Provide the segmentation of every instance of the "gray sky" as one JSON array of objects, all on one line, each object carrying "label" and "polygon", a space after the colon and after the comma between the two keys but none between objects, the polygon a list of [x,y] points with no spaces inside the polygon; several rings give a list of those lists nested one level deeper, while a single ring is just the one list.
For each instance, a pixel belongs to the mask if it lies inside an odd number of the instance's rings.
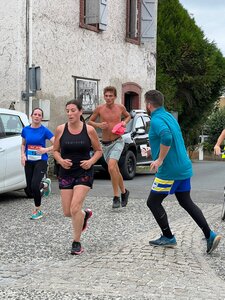
[{"label": "gray sky", "polygon": [[178,0],[182,5],[189,13],[195,20],[197,26],[201,28],[204,33],[206,38],[211,42],[214,41],[225,57],[225,0]]}]

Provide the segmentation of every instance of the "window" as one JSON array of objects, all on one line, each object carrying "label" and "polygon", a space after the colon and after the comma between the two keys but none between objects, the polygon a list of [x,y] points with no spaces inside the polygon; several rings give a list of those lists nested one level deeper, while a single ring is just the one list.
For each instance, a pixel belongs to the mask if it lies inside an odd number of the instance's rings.
[{"label": "window", "polygon": [[19,117],[15,115],[11,115],[3,114],[1,115],[0,116],[0,136],[2,137],[6,136],[20,135],[22,131],[23,125]]},{"label": "window", "polygon": [[140,42],[140,0],[127,0],[127,20],[126,37],[127,41],[128,41],[139,44]]},{"label": "window", "polygon": [[136,130],[142,128],[144,129],[145,127],[143,121],[141,117],[139,117],[139,119],[138,117],[136,121],[135,128]]},{"label": "window", "polygon": [[144,116],[143,117],[144,120],[146,133],[148,133],[150,128],[150,117]]},{"label": "window", "polygon": [[98,32],[106,30],[107,24],[107,0],[80,0],[80,27],[84,28]]},{"label": "window", "polygon": [[156,37],[156,24],[157,0],[127,0],[127,5],[126,28],[126,41],[137,44],[143,43],[147,42]]}]

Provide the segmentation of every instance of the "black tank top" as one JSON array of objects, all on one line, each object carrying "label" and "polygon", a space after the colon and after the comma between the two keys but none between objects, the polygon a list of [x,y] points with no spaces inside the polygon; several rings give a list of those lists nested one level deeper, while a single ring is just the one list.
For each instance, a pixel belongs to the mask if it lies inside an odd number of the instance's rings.
[{"label": "black tank top", "polygon": [[59,176],[70,175],[75,176],[73,177],[81,176],[87,171],[91,170],[92,168],[88,170],[84,170],[84,169],[80,167],[80,161],[90,159],[90,151],[92,150],[91,145],[91,141],[88,135],[87,130],[86,124],[84,122],[81,132],[78,134],[71,134],[68,129],[68,123],[66,123],[65,126],[63,133],[60,139],[61,157],[64,159],[71,159],[73,163],[72,167],[69,169],[64,169],[64,168],[60,166],[59,175]]}]

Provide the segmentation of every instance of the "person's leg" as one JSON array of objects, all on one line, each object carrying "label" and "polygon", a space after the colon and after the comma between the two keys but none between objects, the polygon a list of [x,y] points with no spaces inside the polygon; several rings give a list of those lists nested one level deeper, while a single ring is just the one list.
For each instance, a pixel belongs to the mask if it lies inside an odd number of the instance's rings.
[{"label": "person's leg", "polygon": [[26,195],[30,198],[33,198],[33,194],[31,188],[31,184],[33,175],[34,165],[31,163],[27,161],[26,161],[24,169],[25,171],[26,182],[27,186],[26,185],[25,191]]},{"label": "person's leg", "polygon": [[41,202],[41,194],[40,187],[41,181],[45,174],[47,170],[47,161],[43,161],[41,160],[34,163],[34,167],[33,174],[32,178],[31,185],[32,192],[34,196],[34,201],[36,209],[36,210],[40,210]]},{"label": "person's leg", "polygon": [[108,169],[110,176],[112,184],[114,196],[119,197],[119,188],[121,189],[122,193],[125,193],[125,189],[123,179],[119,169],[117,160],[109,158],[108,162]]},{"label": "person's leg", "polygon": [[156,221],[161,229],[163,236],[168,237],[166,238],[171,238],[174,236],[173,235],[170,229],[166,212],[163,206],[162,207],[162,203],[167,194],[157,193],[155,193],[151,191],[147,200],[147,205],[151,211]]},{"label": "person's leg", "polygon": [[[73,240],[71,252],[72,255],[78,255],[82,253],[83,252],[83,248],[81,247],[80,240],[81,234],[82,232],[85,228],[87,224],[87,217],[89,217],[93,214],[90,210],[89,213],[91,212],[91,215],[87,216],[87,212],[84,212],[82,209],[83,203],[85,198],[87,194],[90,189],[90,187],[82,185],[78,185],[71,189],[61,189],[62,209],[63,207],[64,216],[73,218],[72,219],[73,233]],[[85,216],[86,218],[86,225],[85,222]]]},{"label": "person's leg", "polygon": [[82,209],[85,198],[90,189],[90,187],[82,185],[78,185],[74,187],[70,210],[71,215],[72,219],[73,231],[73,240],[80,243],[80,239],[83,228],[85,213]]},{"label": "person's leg", "polygon": [[105,161],[107,162],[108,168],[109,173],[111,178],[114,194],[114,196],[120,197],[119,196],[119,188],[123,195],[126,191],[124,184],[123,178],[120,172],[119,165],[118,167],[118,162],[122,153],[124,146],[124,142],[121,138],[114,143],[112,145],[106,146],[103,145],[103,150]]},{"label": "person's leg", "polygon": [[185,191],[187,192],[176,192],[175,195],[179,203],[188,213],[202,230],[204,235],[205,235],[206,239],[208,239],[210,235],[210,229],[208,224],[202,212],[198,206],[193,202],[190,195],[190,191]]},{"label": "person's leg", "polygon": [[189,214],[201,229],[203,232],[207,241],[207,248],[206,252],[209,254],[213,252],[217,247],[221,239],[221,236],[211,230],[202,212],[198,206],[193,202],[190,196],[190,191],[186,191],[188,192],[176,192],[175,194],[177,199],[179,203]]}]

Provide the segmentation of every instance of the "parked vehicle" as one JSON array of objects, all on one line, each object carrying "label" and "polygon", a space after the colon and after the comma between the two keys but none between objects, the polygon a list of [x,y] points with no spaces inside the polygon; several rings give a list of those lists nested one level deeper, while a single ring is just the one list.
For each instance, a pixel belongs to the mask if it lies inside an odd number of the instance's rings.
[{"label": "parked vehicle", "polygon": [[[130,122],[126,125],[126,130],[122,137],[125,142],[125,146],[119,161],[119,165],[121,173],[124,179],[129,180],[133,179],[136,173],[136,167],[142,165],[150,165],[152,160],[151,156],[147,158],[141,154],[141,147],[149,147],[149,140],[148,133],[150,125],[150,118],[147,113],[143,110],[133,110],[129,113],[131,114],[131,118]],[[101,166],[107,171],[107,165],[103,157],[95,164],[95,169],[98,170]]]},{"label": "parked vehicle", "polygon": [[19,111],[0,108],[0,159],[1,163],[0,178],[0,193],[18,190],[26,187],[26,181],[24,171],[24,169],[21,164],[21,132],[24,126],[29,125],[29,121],[27,115]]}]

